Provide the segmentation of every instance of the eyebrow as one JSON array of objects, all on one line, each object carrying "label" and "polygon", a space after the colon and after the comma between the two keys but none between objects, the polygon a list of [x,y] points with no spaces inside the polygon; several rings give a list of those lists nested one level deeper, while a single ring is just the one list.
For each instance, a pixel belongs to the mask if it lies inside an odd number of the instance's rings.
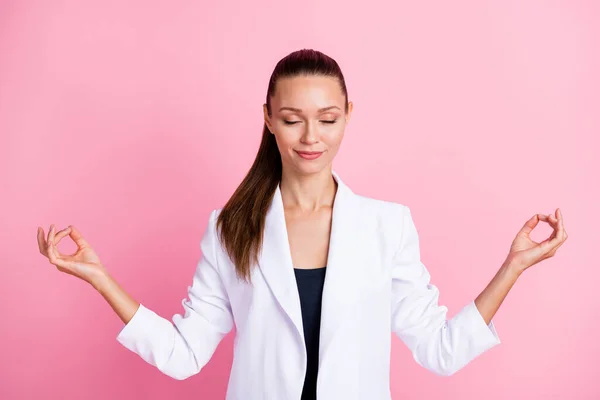
[{"label": "eyebrow", "polygon": [[[302,112],[302,110],[297,108],[287,107],[281,107],[279,110],[280,112],[284,110],[287,110],[295,112]],[[330,107],[326,107],[318,109],[319,114],[320,113],[331,109],[338,108],[336,109],[341,110],[339,107],[335,106],[328,106]]]}]

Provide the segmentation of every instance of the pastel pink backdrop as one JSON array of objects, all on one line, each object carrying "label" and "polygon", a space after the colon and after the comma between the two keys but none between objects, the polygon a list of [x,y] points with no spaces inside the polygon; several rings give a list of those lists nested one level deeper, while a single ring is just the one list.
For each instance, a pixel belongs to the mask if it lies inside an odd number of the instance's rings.
[{"label": "pastel pink backdrop", "polygon": [[[516,233],[530,216],[562,208],[569,239],[555,257],[535,266],[521,277],[494,318],[502,343],[450,378],[438,377],[418,366],[400,340],[394,337],[390,383],[394,399],[600,399],[598,358],[600,354],[598,229],[600,193],[599,6],[593,1],[395,2],[306,1],[302,2],[263,1],[246,2],[88,1],[4,1],[0,7],[0,248],[1,254],[0,399],[223,399],[232,360],[233,332],[226,337],[201,373],[185,381],[172,380],[118,344],[115,338],[123,325],[105,301],[85,283],[56,270],[37,252],[36,227],[76,225],[93,245],[112,274],[137,299],[167,318],[179,312],[200,253],[198,245],[210,211],[224,204],[252,162],[261,136],[263,103],[268,79],[277,60],[302,47],[319,49],[338,60],[345,74],[355,112],[334,167],[357,193],[410,205],[420,234],[423,260],[452,315],[482,290],[501,264]],[[534,239],[543,240],[551,231],[546,224],[534,232]],[[66,240],[60,249],[71,253],[75,246]]]}]

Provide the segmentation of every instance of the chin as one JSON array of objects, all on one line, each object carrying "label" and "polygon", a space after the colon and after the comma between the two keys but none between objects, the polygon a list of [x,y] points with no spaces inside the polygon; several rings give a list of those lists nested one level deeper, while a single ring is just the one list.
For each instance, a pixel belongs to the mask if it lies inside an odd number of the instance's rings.
[{"label": "chin", "polygon": [[300,160],[300,161],[296,163],[296,170],[300,173],[304,175],[310,175],[318,173],[322,171],[328,165],[322,161],[316,163],[315,160],[311,161]]}]

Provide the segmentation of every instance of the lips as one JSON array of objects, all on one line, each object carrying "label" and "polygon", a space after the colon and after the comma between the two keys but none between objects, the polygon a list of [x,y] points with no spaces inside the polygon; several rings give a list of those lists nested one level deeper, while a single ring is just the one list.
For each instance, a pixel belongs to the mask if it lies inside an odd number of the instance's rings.
[{"label": "lips", "polygon": [[313,151],[296,151],[299,156],[305,159],[311,160],[320,157],[323,152]]}]

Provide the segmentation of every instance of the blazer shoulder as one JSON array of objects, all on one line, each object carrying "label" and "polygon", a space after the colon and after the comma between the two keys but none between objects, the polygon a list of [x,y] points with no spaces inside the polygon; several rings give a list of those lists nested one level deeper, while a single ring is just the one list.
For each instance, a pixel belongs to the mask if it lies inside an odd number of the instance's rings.
[{"label": "blazer shoulder", "polygon": [[202,242],[211,243],[211,246],[214,246],[216,250],[223,247],[217,226],[217,220],[222,208],[211,208],[209,214],[205,221],[204,226],[204,232],[202,238]]},{"label": "blazer shoulder", "polygon": [[387,245],[385,246],[391,249],[397,249],[400,245],[404,231],[405,218],[407,214],[408,207],[403,203],[359,195],[358,200],[360,210],[359,213],[365,226],[373,226],[380,235],[380,239]]},{"label": "blazer shoulder", "polygon": [[357,195],[356,194],[361,211],[365,211],[369,213],[373,213],[377,216],[387,220],[391,219],[397,221],[397,218],[402,218],[404,214],[408,209],[408,206],[402,203],[393,201],[375,198],[363,195]]}]

